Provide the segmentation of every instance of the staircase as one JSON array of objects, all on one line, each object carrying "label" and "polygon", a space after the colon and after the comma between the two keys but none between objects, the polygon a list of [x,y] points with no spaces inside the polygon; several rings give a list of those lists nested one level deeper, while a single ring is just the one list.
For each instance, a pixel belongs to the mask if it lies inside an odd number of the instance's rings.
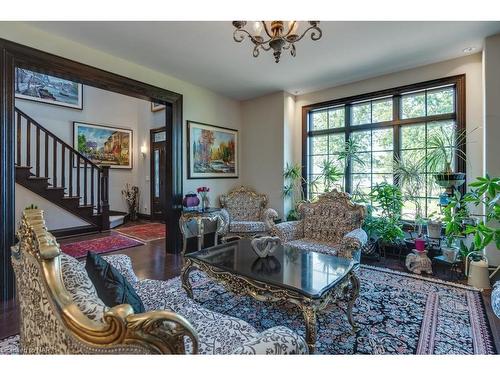
[{"label": "staircase", "polygon": [[44,127],[17,107],[15,111],[16,123],[16,136],[15,177],[17,183],[89,223],[93,230],[109,230],[109,205],[108,201],[109,189],[109,166],[98,166]]}]

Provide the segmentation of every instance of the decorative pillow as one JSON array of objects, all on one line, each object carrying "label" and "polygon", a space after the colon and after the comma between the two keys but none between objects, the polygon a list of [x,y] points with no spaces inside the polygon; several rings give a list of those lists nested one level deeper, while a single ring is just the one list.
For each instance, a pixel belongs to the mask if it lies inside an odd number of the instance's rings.
[{"label": "decorative pillow", "polygon": [[141,313],[146,311],[140,298],[130,284],[120,272],[100,256],[92,252],[88,252],[85,267],[90,279],[94,285],[99,297],[107,306],[112,307],[121,304],[127,304],[131,305],[135,313]]}]

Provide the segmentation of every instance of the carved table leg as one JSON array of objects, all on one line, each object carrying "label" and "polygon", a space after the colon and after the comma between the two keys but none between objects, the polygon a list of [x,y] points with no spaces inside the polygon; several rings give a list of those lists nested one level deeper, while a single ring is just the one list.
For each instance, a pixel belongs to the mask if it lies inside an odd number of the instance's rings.
[{"label": "carved table leg", "polygon": [[184,258],[184,264],[182,268],[181,275],[182,286],[183,288],[186,292],[189,298],[193,299],[193,295],[192,286],[190,282],[189,274],[193,268],[191,259],[187,258]]},{"label": "carved table leg", "polygon": [[306,334],[306,341],[309,350],[309,354],[314,354],[315,350],[316,336],[316,329],[317,329],[316,325],[317,321],[316,316],[316,311],[313,307],[309,306],[302,306],[301,308],[305,322]]},{"label": "carved table leg", "polygon": [[349,292],[349,299],[347,313],[348,320],[353,329],[353,330],[357,330],[358,327],[355,322],[352,315],[352,309],[359,294],[360,288],[360,284],[359,279],[354,272],[351,272],[350,276],[350,280],[351,288]]}]

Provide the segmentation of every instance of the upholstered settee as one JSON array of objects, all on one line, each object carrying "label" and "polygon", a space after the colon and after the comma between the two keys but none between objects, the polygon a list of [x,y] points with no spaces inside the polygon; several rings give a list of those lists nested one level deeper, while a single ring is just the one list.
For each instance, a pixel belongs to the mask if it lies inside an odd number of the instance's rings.
[{"label": "upholstered settee", "polygon": [[360,249],[367,241],[367,235],[361,227],[365,214],[365,210],[363,206],[352,203],[348,194],[334,190],[331,192],[323,194],[314,202],[305,202],[299,205],[300,220],[281,223],[272,226],[271,233],[281,238],[282,242],[294,247],[300,248],[305,250],[334,255],[353,259],[359,263],[360,259]]},{"label": "upholstered settee", "polygon": [[500,318],[500,281],[497,281],[494,286],[491,296],[491,301],[493,310],[497,317]]},{"label": "upholstered settee", "polygon": [[242,186],[220,196],[220,205],[222,209],[221,214],[223,223],[219,231],[224,238],[229,236],[250,237],[257,235],[264,235],[268,233],[278,216],[277,212],[271,208],[267,208],[268,200],[266,194],[259,194],[247,187]]},{"label": "upholstered settee", "polygon": [[212,354],[296,354],[307,353],[307,346],[302,338],[286,327],[275,327],[259,333],[249,324],[239,319],[208,310],[187,297],[178,284],[178,280],[139,280],[132,269],[130,258],[124,255],[113,255],[105,257],[127,280],[142,299],[146,312],[135,315],[130,305],[120,305],[109,308],[101,300],[88,276],[83,263],[61,252],[59,246],[52,235],[46,229],[41,210],[26,210],[23,215],[21,227],[18,233],[19,244],[12,249],[12,263],[14,268],[20,308],[20,354],[180,354],[189,353]]}]

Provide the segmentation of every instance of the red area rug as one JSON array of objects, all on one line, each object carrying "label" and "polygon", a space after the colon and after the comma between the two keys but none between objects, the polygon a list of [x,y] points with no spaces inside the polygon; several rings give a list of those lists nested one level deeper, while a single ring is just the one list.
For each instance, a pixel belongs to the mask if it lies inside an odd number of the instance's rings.
[{"label": "red area rug", "polygon": [[144,243],[123,235],[115,234],[110,235],[110,236],[75,242],[73,243],[65,243],[60,245],[62,251],[67,254],[75,258],[85,257],[88,251],[91,251],[95,253],[105,253],[132,247],[143,245]]},{"label": "red area rug", "polygon": [[161,223],[149,223],[147,224],[143,224],[132,226],[127,227],[119,229],[114,230],[126,236],[134,238],[143,241],[151,241],[166,238],[166,225]]}]

